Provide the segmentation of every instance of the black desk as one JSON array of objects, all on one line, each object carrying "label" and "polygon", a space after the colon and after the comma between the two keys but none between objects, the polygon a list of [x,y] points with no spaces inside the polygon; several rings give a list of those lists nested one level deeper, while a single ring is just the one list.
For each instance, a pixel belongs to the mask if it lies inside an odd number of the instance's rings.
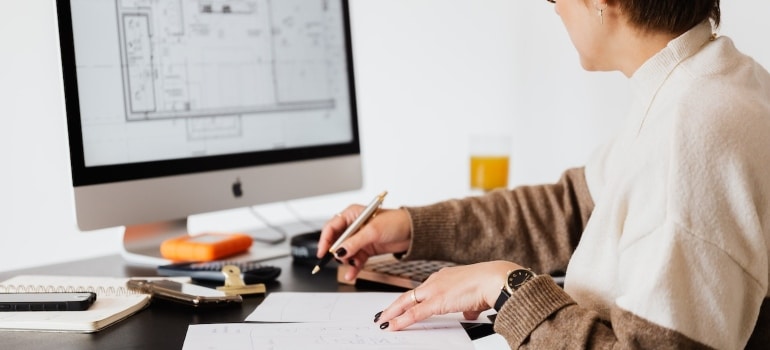
[{"label": "black desk", "polygon": [[[130,317],[101,331],[91,334],[0,331],[0,348],[17,350],[28,349],[84,350],[89,349],[139,349],[146,350],[157,349],[170,350],[182,348],[187,330],[188,324],[242,322],[264,298],[246,295],[242,306],[231,308],[219,308],[211,310],[200,310],[164,303],[153,303],[149,307]],[[156,275],[154,268],[127,265],[120,255],[109,256],[47,266],[0,273],[0,281],[22,274],[49,274],[58,275],[124,277]],[[267,285],[267,292],[284,291],[345,292],[356,291],[355,287],[336,283],[336,269],[332,264],[315,275],[311,275],[312,266],[294,266],[290,257],[268,260],[264,263],[281,267],[283,272],[276,281]]]}]

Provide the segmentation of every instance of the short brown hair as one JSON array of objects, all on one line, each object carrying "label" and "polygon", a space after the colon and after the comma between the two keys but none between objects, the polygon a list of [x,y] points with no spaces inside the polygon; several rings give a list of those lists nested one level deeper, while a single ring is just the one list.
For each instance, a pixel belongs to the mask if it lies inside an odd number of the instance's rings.
[{"label": "short brown hair", "polygon": [[616,2],[632,24],[646,31],[661,31],[676,34],[681,34],[692,28],[707,19],[711,19],[714,26],[719,26],[721,13],[719,0],[609,0]]}]

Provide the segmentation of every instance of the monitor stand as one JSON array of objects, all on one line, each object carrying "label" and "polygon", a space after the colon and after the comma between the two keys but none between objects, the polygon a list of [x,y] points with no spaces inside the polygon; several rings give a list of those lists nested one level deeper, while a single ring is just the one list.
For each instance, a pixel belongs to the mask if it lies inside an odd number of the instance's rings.
[{"label": "monitor stand", "polygon": [[[130,265],[157,266],[173,263],[171,261],[162,257],[160,253],[160,245],[164,240],[189,234],[188,229],[187,218],[163,222],[126,226],[123,238],[121,254]],[[272,244],[255,240],[248,252],[227,258],[242,261],[247,260],[264,260],[286,256],[290,255],[290,237],[278,243]],[[252,236],[270,236],[269,229],[265,228],[249,232]],[[303,230],[291,229],[289,235],[299,234]]]},{"label": "monitor stand", "polygon": [[181,219],[155,223],[126,226],[123,236],[122,249],[121,254],[127,262],[137,265],[157,266],[171,263],[171,261],[162,257],[160,253],[160,245],[164,240],[188,234],[187,223],[187,219]]}]

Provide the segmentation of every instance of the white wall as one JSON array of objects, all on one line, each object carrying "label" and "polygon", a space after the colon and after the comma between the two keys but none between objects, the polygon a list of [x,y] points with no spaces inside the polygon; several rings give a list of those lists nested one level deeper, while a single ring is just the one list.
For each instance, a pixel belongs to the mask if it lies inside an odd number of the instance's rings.
[{"label": "white wall", "polygon": [[[512,185],[554,181],[565,167],[581,165],[594,147],[611,133],[622,117],[627,99],[625,78],[618,73],[584,73],[558,17],[546,1],[476,0],[352,0],[360,121],[365,170],[365,189],[355,192],[291,202],[291,206],[305,217],[329,216],[350,202],[365,202],[382,189],[391,191],[385,206],[424,204],[443,199],[468,195],[467,136],[470,132],[491,129],[508,129],[514,136]],[[30,0],[26,1],[5,1],[0,16],[0,183],[0,271],[118,252],[121,228],[86,232],[79,231],[74,223],[53,0]],[[770,48],[766,45],[770,24],[761,15],[770,12],[770,2],[763,0],[724,1],[722,34],[733,36],[737,46],[770,68]],[[288,218],[282,205],[260,207],[278,221]],[[243,209],[210,216],[208,222],[243,214]]]}]

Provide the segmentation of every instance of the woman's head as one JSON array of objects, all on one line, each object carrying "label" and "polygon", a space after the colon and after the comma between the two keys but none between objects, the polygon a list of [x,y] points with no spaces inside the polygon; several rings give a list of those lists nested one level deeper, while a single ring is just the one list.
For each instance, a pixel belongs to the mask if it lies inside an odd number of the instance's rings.
[{"label": "woman's head", "polygon": [[606,0],[610,4],[615,3],[619,10],[632,25],[644,31],[663,32],[678,35],[683,33],[707,19],[711,19],[716,27],[720,22],[720,0]]},{"label": "woman's head", "polygon": [[561,18],[580,57],[582,66],[588,70],[619,70],[629,77],[646,60],[664,47],[671,40],[706,20],[710,19],[715,25],[719,25],[720,17],[719,0],[547,0],[555,4],[555,9]]}]

